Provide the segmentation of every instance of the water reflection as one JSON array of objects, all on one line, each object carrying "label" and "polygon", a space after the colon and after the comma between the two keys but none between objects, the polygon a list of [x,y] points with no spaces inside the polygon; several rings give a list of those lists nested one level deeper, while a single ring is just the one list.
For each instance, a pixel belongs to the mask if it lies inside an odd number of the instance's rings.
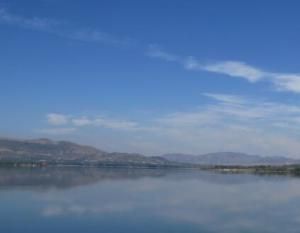
[{"label": "water reflection", "polygon": [[300,222],[300,179],[291,177],[279,176],[232,175],[186,170],[112,169],[44,168],[46,169],[8,169],[0,171],[0,221],[7,224],[0,224],[0,232],[22,232],[26,229],[31,232],[139,232],[276,232],[299,232]]},{"label": "water reflection", "polygon": [[137,179],[148,176],[153,177],[157,177],[164,176],[167,172],[166,170],[154,169],[125,169],[93,168],[71,167],[67,168],[57,167],[46,167],[44,168],[8,168],[0,169],[0,188],[27,188],[33,189],[37,188],[39,189],[43,188],[45,189],[52,188],[65,189],[78,186],[87,185],[106,180],[133,179]]}]

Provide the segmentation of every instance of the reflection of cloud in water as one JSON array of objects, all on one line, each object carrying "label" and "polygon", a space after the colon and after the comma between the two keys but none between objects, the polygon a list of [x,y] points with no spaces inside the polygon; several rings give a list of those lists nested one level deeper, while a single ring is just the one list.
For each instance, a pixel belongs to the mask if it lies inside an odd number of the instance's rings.
[{"label": "reflection of cloud in water", "polygon": [[[61,218],[70,218],[78,216],[77,223],[83,222],[87,219],[95,219],[99,221],[110,217],[115,220],[122,217],[125,225],[125,219],[134,216],[134,224],[142,224],[150,220],[152,225],[165,223],[173,226],[188,225],[196,232],[221,232],[229,233],[246,232],[253,232],[276,233],[283,232],[292,233],[297,232],[300,227],[300,179],[289,177],[245,175],[228,175],[206,172],[192,171],[138,170],[133,171],[109,169],[105,170],[99,170],[65,172],[64,182],[67,182],[67,178],[72,177],[71,185],[67,185],[68,189],[50,189],[45,186],[44,192],[35,192],[35,185],[30,188],[26,187],[26,194],[30,189],[32,198],[28,200],[33,206],[37,206],[38,214],[36,218],[50,219],[54,221]],[[21,199],[24,195],[23,189],[16,190]],[[60,187],[57,183],[49,182],[50,187]],[[79,180],[79,185],[75,181],[75,177]],[[89,180],[93,182],[81,183]],[[54,174],[58,177],[57,170]],[[10,189],[6,186],[5,190]]]},{"label": "reflection of cloud in water", "polygon": [[108,203],[108,204],[101,206],[87,206],[72,204],[73,205],[59,206],[49,206],[42,210],[42,215],[46,217],[55,217],[63,215],[75,215],[96,214],[116,213],[120,213],[125,212],[132,210],[132,206],[128,204],[124,203]]},{"label": "reflection of cloud in water", "polygon": [[66,189],[79,186],[95,184],[95,183],[108,181],[131,180],[145,178],[159,178],[164,177],[169,179],[178,181],[193,180],[202,180],[210,183],[214,183],[232,185],[258,182],[263,181],[278,182],[290,178],[282,176],[262,176],[245,174],[241,175],[227,174],[222,174],[214,172],[205,172],[197,170],[158,169],[130,169],[88,168],[75,167],[64,168],[51,167],[47,168],[36,168],[32,169],[26,168],[19,168],[15,169],[11,168],[7,169],[3,168],[0,169],[0,191],[2,190],[15,188],[20,189],[38,190],[61,189]]}]

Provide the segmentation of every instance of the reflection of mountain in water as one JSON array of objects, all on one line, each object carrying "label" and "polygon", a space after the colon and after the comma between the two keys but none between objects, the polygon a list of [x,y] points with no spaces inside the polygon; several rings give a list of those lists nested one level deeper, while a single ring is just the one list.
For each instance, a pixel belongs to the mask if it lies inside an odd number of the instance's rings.
[{"label": "reflection of mountain in water", "polygon": [[0,169],[0,188],[17,188],[40,189],[56,188],[60,189],[69,188],[96,183],[103,181],[131,180],[149,177],[150,178],[163,178],[180,182],[189,179],[194,179],[202,180],[209,183],[224,184],[238,184],[256,182],[261,180],[272,181],[287,179],[287,177],[281,176],[263,176],[248,174],[222,174],[209,171],[188,170],[168,169],[128,169],[92,168],[57,168],[50,167],[46,168],[36,168],[32,169],[26,168],[22,169],[18,168],[14,168]]},{"label": "reflection of mountain in water", "polygon": [[24,168],[25,169],[16,168],[0,169],[0,187],[27,187],[56,188],[67,188],[95,183],[107,180],[136,179],[146,177],[157,177],[164,176],[166,172],[160,169],[125,169],[91,168],[60,168],[51,167],[47,168],[36,168],[32,169]]},{"label": "reflection of mountain in water", "polygon": [[289,176],[276,175],[264,174],[253,174],[241,173],[237,174],[223,173],[211,170],[212,171],[198,171],[188,172],[177,174],[172,174],[171,178],[172,177],[179,181],[182,180],[192,179],[196,179],[204,181],[208,183],[220,184],[233,185],[251,183],[262,181],[267,181],[274,182],[292,178]]}]

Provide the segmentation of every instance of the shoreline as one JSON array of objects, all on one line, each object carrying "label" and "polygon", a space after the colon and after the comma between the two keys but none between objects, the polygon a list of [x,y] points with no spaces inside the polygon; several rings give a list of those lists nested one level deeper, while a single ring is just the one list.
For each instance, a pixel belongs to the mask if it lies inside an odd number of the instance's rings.
[{"label": "shoreline", "polygon": [[68,163],[51,162],[47,163],[35,162],[0,162],[0,169],[7,168],[72,168],[98,168],[125,169],[166,169],[191,170],[212,171],[220,173],[229,174],[256,174],[293,175],[300,176],[300,164],[280,165],[250,165],[245,166],[241,165],[206,165],[184,164],[161,165],[155,164],[119,164],[99,163],[95,164],[89,163],[74,163],[66,162]]}]

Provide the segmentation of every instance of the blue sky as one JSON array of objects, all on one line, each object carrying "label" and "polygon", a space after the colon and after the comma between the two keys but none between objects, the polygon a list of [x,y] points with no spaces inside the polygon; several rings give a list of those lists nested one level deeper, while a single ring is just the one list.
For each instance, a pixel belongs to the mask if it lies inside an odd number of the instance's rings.
[{"label": "blue sky", "polygon": [[1,0],[0,5],[0,85],[1,99],[0,129],[2,137],[36,138],[45,137],[57,140],[69,140],[92,145],[111,151],[139,152],[149,155],[172,152],[192,153],[196,154],[219,151],[237,151],[267,155],[280,155],[300,157],[300,108],[299,104],[300,86],[300,50],[299,1],[237,1],[113,1],[29,0],[25,1]]}]

